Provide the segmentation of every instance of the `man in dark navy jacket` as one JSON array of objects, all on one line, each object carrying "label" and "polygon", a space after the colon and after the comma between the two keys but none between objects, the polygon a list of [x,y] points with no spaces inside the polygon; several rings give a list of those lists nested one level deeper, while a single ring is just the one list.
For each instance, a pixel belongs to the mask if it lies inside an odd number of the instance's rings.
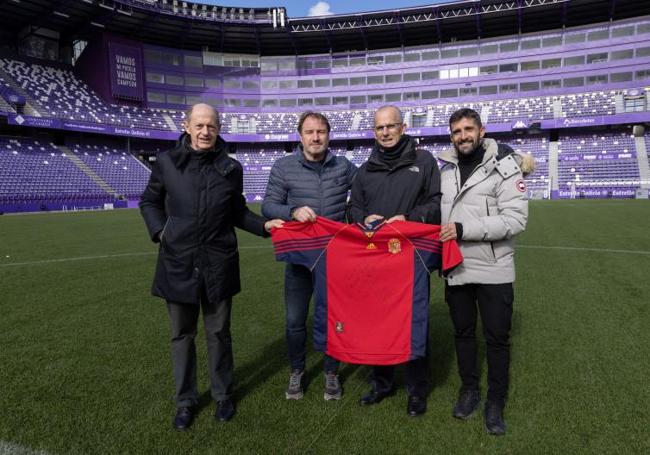
[{"label": "man in dark navy jacket", "polygon": [[[388,223],[399,220],[433,224],[440,224],[440,174],[435,158],[426,150],[418,148],[414,139],[405,134],[406,128],[401,111],[396,106],[384,106],[375,113],[374,128],[376,143],[367,162],[362,165],[357,174],[352,188],[350,213],[352,221],[369,225],[384,219]],[[407,414],[413,417],[423,414],[426,410],[426,399],[430,382],[427,357],[406,362],[406,381],[408,395]],[[359,400],[361,405],[375,405],[394,392],[394,366],[375,366],[372,372],[372,389]]]},{"label": "man in dark navy jacket", "polygon": [[240,291],[239,264],[235,226],[261,236],[266,236],[269,229],[283,225],[281,220],[267,221],[247,208],[243,194],[243,172],[240,163],[228,157],[225,142],[219,135],[221,125],[217,111],[207,104],[197,104],[188,110],[184,126],[185,132],[172,150],[158,154],[149,182],[141,198],[140,209],[151,238],[160,245],[152,293],[166,300],[171,324],[171,347],[176,393],[177,411],[172,424],[176,430],[185,430],[191,425],[198,399],[196,379],[196,364],[195,339],[199,314],[202,308],[206,336],[212,397],[216,402],[215,418],[220,421],[229,421],[236,411],[231,397],[233,362],[230,327],[231,298]]},{"label": "man in dark navy jacket", "polygon": [[[325,115],[314,112],[306,112],[299,118],[298,129],[301,142],[294,153],[278,160],[272,168],[262,208],[263,216],[303,222],[315,220],[317,215],[337,221],[344,221],[348,191],[357,168],[344,157],[334,155],[328,150],[330,125]],[[313,292],[312,276],[308,269],[299,265],[287,264],[285,270],[286,335],[290,368],[289,384],[285,394],[286,399],[300,399],[303,395],[303,379],[306,357],[306,324],[310,300]],[[343,392],[337,376],[338,361],[326,355],[324,361],[325,383],[324,400],[339,400]]]}]

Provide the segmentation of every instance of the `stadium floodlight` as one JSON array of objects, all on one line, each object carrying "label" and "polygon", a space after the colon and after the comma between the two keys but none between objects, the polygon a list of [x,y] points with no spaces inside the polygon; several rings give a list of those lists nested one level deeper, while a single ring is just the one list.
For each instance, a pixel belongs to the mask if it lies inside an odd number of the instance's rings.
[{"label": "stadium floodlight", "polygon": [[56,10],[53,10],[52,14],[62,17],[67,18],[71,17],[67,14]]},{"label": "stadium floodlight", "polygon": [[105,28],[105,24],[104,26],[103,24],[92,21],[90,21],[90,24],[97,27],[101,28]]}]

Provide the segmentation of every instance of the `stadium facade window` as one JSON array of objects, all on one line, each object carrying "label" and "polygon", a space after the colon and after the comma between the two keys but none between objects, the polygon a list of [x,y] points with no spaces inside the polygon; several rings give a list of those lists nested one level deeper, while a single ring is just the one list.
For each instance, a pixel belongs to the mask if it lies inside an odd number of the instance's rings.
[{"label": "stadium facade window", "polygon": [[219,53],[204,51],[202,56],[203,58],[203,66],[223,66],[223,55]]},{"label": "stadium facade window", "polygon": [[638,96],[634,97],[626,97],[624,100],[625,112],[638,112],[646,110],[646,102],[644,96]]},{"label": "stadium facade window", "polygon": [[613,61],[621,60],[630,59],[634,58],[634,50],[632,49],[626,49],[622,50],[612,51],[610,54],[610,60]]},{"label": "stadium facade window", "polygon": [[316,79],[314,80],[316,88],[317,87],[328,87],[332,84],[331,83],[330,79]]},{"label": "stadium facade window", "polygon": [[435,60],[439,59],[439,53],[436,49],[436,51],[426,51],[422,52],[422,60],[424,61],[428,61]]},{"label": "stadium facade window", "polygon": [[227,98],[229,99],[225,99],[224,102],[225,106],[230,107],[240,107],[241,105],[241,100],[238,98]]},{"label": "stadium facade window", "polygon": [[389,93],[385,95],[386,102],[388,103],[397,102],[401,101],[401,93]]},{"label": "stadium facade window", "polygon": [[185,79],[185,85],[189,87],[202,87],[204,86],[204,82],[203,78],[194,76],[186,76]]},{"label": "stadium facade window", "polygon": [[148,82],[155,83],[159,83],[163,84],[165,79],[163,74],[147,72],[146,75],[146,81]]},{"label": "stadium facade window", "polygon": [[542,60],[542,68],[544,69],[557,68],[561,67],[561,58],[555,58],[551,59],[548,59]]},{"label": "stadium facade window", "polygon": [[358,57],[350,58],[349,61],[349,66],[365,66],[366,64],[366,58],[365,56],[363,57]]},{"label": "stadium facade window", "polygon": [[410,82],[419,81],[421,77],[421,75],[418,71],[418,73],[407,73],[403,75],[403,81],[406,82]]},{"label": "stadium facade window", "polygon": [[637,80],[650,79],[650,69],[646,69],[648,70],[643,70],[637,71],[635,75]]},{"label": "stadium facade window", "polygon": [[614,28],[613,28],[611,32],[611,37],[614,38],[625,37],[634,35],[634,29],[635,29],[634,25],[631,25],[622,27]]},{"label": "stadium facade window", "polygon": [[598,30],[592,31],[587,34],[587,41],[592,42],[590,41],[595,41],[609,39],[609,31],[608,29],[604,29],[602,30]]},{"label": "stadium facade window", "polygon": [[610,74],[610,82],[614,83],[621,82],[627,82],[632,80],[633,78],[633,73],[631,72],[625,72],[623,73],[614,73]]},{"label": "stadium facade window", "polygon": [[383,103],[384,101],[384,96],[382,95],[368,95],[368,103],[379,104]]},{"label": "stadium facade window", "polygon": [[295,107],[297,102],[295,98],[291,98],[289,99],[280,99],[280,106],[283,107]]},{"label": "stadium facade window", "polygon": [[566,87],[579,87],[584,86],[584,77],[576,77],[572,78],[569,78],[563,79],[563,86]]},{"label": "stadium facade window", "polygon": [[400,83],[402,80],[402,75],[400,74],[388,74],[390,75],[386,75],[385,78],[387,84],[396,83]]},{"label": "stadium facade window", "polygon": [[333,104],[336,105],[347,105],[349,104],[349,100],[348,97],[344,96],[342,97],[338,96],[340,97],[333,97]]},{"label": "stadium facade window", "polygon": [[528,82],[520,83],[520,91],[535,91],[539,90],[540,85],[539,81],[536,81],[532,82]]},{"label": "stadium facade window", "polygon": [[259,61],[255,59],[242,59],[242,66],[245,67],[258,67],[259,65]]},{"label": "stadium facade window", "polygon": [[650,47],[642,47],[636,49],[636,56],[637,58],[642,57],[646,57],[650,56]]},{"label": "stadium facade window", "polygon": [[362,96],[359,95],[355,96],[351,96],[350,99],[350,105],[359,105],[366,104],[366,96]]},{"label": "stadium facade window", "polygon": [[498,66],[496,65],[491,65],[487,66],[483,66],[479,68],[479,71],[480,75],[485,75],[496,74],[498,71]]},{"label": "stadium facade window", "polygon": [[480,51],[481,55],[486,55],[495,54],[499,52],[499,49],[498,44],[487,44],[489,45],[484,45],[480,47]]},{"label": "stadium facade window", "polygon": [[241,60],[225,59],[224,60],[224,66],[227,67],[239,67],[241,66],[240,61]]},{"label": "stadium facade window", "polygon": [[181,76],[173,75],[169,75],[169,74],[165,76],[166,84],[171,85],[184,85],[184,78]]},{"label": "stadium facade window", "polygon": [[348,61],[347,57],[343,57],[345,58],[336,58],[332,60],[332,68],[338,68],[347,67],[348,65]]},{"label": "stadium facade window", "polygon": [[443,98],[453,98],[458,97],[458,89],[442,89],[444,90],[440,90],[440,97]]},{"label": "stadium facade window", "polygon": [[441,53],[441,55],[442,59],[446,59],[457,58],[459,53],[459,52],[458,48],[454,48],[450,49],[443,49]]},{"label": "stadium facade window", "polygon": [[523,40],[521,43],[521,50],[526,50],[537,49],[541,47],[541,40],[539,39],[531,39],[529,40]]},{"label": "stadium facade window", "polygon": [[366,83],[366,77],[364,76],[362,77],[351,77],[349,80],[349,85],[353,86],[360,85],[365,85]]},{"label": "stadium facade window", "polygon": [[312,88],[313,86],[314,81],[311,79],[299,79],[297,82],[297,86],[299,89],[304,88]]},{"label": "stadium facade window", "polygon": [[499,86],[499,93],[516,93],[517,91],[517,85],[515,84],[505,84]]},{"label": "stadium facade window", "polygon": [[404,56],[404,62],[416,62],[421,60],[421,55],[418,51],[417,53],[406,53]]},{"label": "stadium facade window", "polygon": [[203,66],[203,60],[202,56],[186,55],[184,57],[184,65],[185,67],[196,68],[202,68]]},{"label": "stadium facade window", "polygon": [[474,96],[478,94],[478,89],[475,87],[463,87],[459,89],[459,95],[462,97],[470,96]]},{"label": "stadium facade window", "polygon": [[162,56],[162,63],[166,65],[173,66],[180,66],[181,64],[181,56],[176,54],[168,53],[163,53]]},{"label": "stadium facade window", "polygon": [[402,61],[402,55],[400,54],[390,54],[385,56],[385,60],[386,64],[390,64],[401,63]]},{"label": "stadium facade window", "polygon": [[426,114],[413,113],[411,117],[411,125],[409,126],[416,128],[421,128],[426,126]]},{"label": "stadium facade window", "polygon": [[509,63],[507,64],[500,64],[499,67],[499,73],[504,73],[517,72],[518,70],[518,64],[516,63]]},{"label": "stadium facade window", "polygon": [[583,56],[579,56],[565,57],[564,60],[563,66],[568,66],[581,65],[585,64],[585,56],[581,55]]},{"label": "stadium facade window", "polygon": [[427,71],[421,73],[421,79],[424,80],[435,80],[439,79],[439,71]]},{"label": "stadium facade window", "polygon": [[436,90],[430,90],[428,91],[422,91],[421,94],[421,98],[424,99],[437,99],[439,96],[439,92]]},{"label": "stadium facade window", "polygon": [[575,33],[573,34],[569,34],[565,35],[565,41],[564,39],[565,44],[573,44],[584,43],[586,38],[584,33]]},{"label": "stadium facade window", "polygon": [[262,107],[265,108],[274,108],[278,106],[278,100],[276,99],[264,99],[262,102]]},{"label": "stadium facade window", "polygon": [[278,65],[277,61],[270,60],[266,60],[262,57],[260,64],[261,62],[261,66],[260,68],[262,73],[274,73],[278,71]]},{"label": "stadium facade window", "polygon": [[604,63],[608,61],[608,54],[609,53],[606,52],[602,53],[588,54],[586,57],[586,63],[589,64],[593,64]]},{"label": "stadium facade window", "polygon": [[420,92],[407,92],[403,94],[403,101],[407,101],[409,102],[416,101],[420,100]]},{"label": "stadium facade window", "polygon": [[147,65],[159,65],[163,63],[162,52],[157,50],[149,49],[144,49],[143,54],[144,52],[144,60]]},{"label": "stadium facade window", "polygon": [[509,42],[505,43],[501,43],[499,46],[500,50],[501,53],[518,51],[519,47],[518,42]]},{"label": "stadium facade window", "polygon": [[460,56],[463,57],[467,57],[474,56],[478,55],[479,51],[479,49],[477,45],[472,46],[460,48]]},{"label": "stadium facade window", "polygon": [[600,85],[607,84],[608,80],[608,75],[604,74],[602,75],[595,75],[587,76],[586,82],[588,86],[595,85]]},{"label": "stadium facade window", "polygon": [[293,89],[297,88],[297,84],[296,80],[292,80],[290,79],[288,80],[281,80],[279,84],[280,91],[281,90],[289,89]]},{"label": "stadium facade window", "polygon": [[302,107],[303,106],[312,106],[313,104],[313,99],[311,98],[299,98],[298,101],[298,106]]},{"label": "stadium facade window", "polygon": [[541,61],[525,61],[527,62],[522,62],[520,67],[522,72],[523,71],[528,71],[535,70],[539,69],[541,65]]},{"label": "stadium facade window", "polygon": [[314,67],[317,69],[329,69],[331,66],[331,61],[329,60],[317,60],[315,63]]},{"label": "stadium facade window", "polygon": [[185,98],[186,103],[189,105],[193,105],[199,103],[203,101],[202,97],[198,96],[193,96],[187,95]]},{"label": "stadium facade window", "polygon": [[156,92],[148,91],[147,94],[147,102],[165,103],[165,94]]},{"label": "stadium facade window", "polygon": [[542,39],[542,48],[562,46],[562,37],[560,36],[553,36],[551,37],[547,37]]},{"label": "stadium facade window", "polygon": [[259,81],[254,79],[244,79],[242,85],[243,89],[252,90],[258,90],[259,88]]},{"label": "stadium facade window", "polygon": [[295,71],[296,69],[296,62],[295,58],[287,57],[284,58],[279,60],[278,63],[278,70],[281,71]]},{"label": "stadium facade window", "polygon": [[546,80],[542,81],[542,89],[556,89],[561,88],[561,80]]},{"label": "stadium facade window", "polygon": [[241,81],[240,79],[232,78],[227,78],[229,79],[225,79],[223,83],[223,87],[226,89],[237,89],[241,88]]},{"label": "stadium facade window", "polygon": [[348,79],[346,78],[334,78],[336,79],[332,79],[332,86],[335,87],[347,86],[348,84]]},{"label": "stadium facade window", "polygon": [[212,88],[216,88],[221,87],[221,80],[217,78],[205,78],[205,87]]},{"label": "stadium facade window", "polygon": [[319,97],[315,98],[315,105],[320,106],[326,106],[331,105],[331,98],[329,97]]},{"label": "stadium facade window", "polygon": [[376,65],[380,65],[384,63],[384,56],[382,55],[369,55],[367,58],[367,65],[370,66]]},{"label": "stadium facade window", "polygon": [[497,86],[481,86],[483,87],[479,87],[479,94],[482,95],[492,95],[497,94]]},{"label": "stadium facade window", "polygon": [[277,90],[278,88],[278,81],[276,80],[262,80],[262,89],[265,90]]},{"label": "stadium facade window", "polygon": [[643,23],[637,25],[637,34],[643,34],[650,33],[650,23]]},{"label": "stadium facade window", "polygon": [[182,105],[186,104],[185,96],[176,94],[167,94],[166,97],[166,102],[170,104],[182,104]]},{"label": "stadium facade window", "polygon": [[368,76],[367,79],[367,84],[370,85],[376,85],[383,84],[384,82],[384,76],[382,75],[380,76]]}]

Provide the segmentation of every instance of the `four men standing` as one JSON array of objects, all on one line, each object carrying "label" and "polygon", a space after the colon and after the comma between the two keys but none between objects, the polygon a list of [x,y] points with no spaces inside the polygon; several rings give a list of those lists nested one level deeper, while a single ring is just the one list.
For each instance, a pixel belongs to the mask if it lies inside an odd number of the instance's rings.
[{"label": "four men standing", "polygon": [[[356,173],[356,167],[346,159],[328,151],[330,123],[321,113],[305,112],[299,120],[300,145],[292,155],[279,159],[272,168],[262,208],[263,215],[274,220],[267,221],[247,210],[243,196],[241,165],[227,156],[224,141],[218,136],[220,125],[217,111],[202,103],[189,109],[184,134],[175,149],[159,155],[140,205],[151,238],[161,245],[152,293],[166,299],[172,328],[172,353],[178,410],[173,423],[177,430],[189,428],[197,400],[195,349],[194,345],[199,309],[203,309],[209,359],[212,397],[217,401],[216,419],[227,422],[235,413],[231,395],[233,359],[229,327],[232,296],[240,291],[237,248],[234,225],[259,235],[290,220],[305,222],[315,221],[317,215],[344,222],[347,196],[351,192],[350,221],[368,224],[401,220],[443,225],[440,234],[440,241],[458,240],[465,262],[446,276],[445,295],[455,330],[455,342],[462,387],[452,415],[466,420],[480,404],[475,331],[478,306],[487,343],[488,389],[484,420],[489,433],[505,434],[503,413],[508,385],[509,339],[513,299],[514,263],[513,237],[525,229],[527,214],[525,185],[516,154],[507,147],[487,138],[478,113],[464,108],[451,115],[450,124],[452,147],[441,155],[442,173],[432,155],[407,134],[401,111],[395,106],[384,106],[375,113],[374,129],[376,142],[369,159]],[[287,263],[285,271],[286,338],[291,372],[285,398],[302,398],[306,351],[306,323],[313,286],[310,270]],[[406,364],[407,414],[415,417],[425,412],[429,381],[428,355]],[[358,401],[363,405],[375,405],[394,392],[394,366],[375,366],[372,375],[372,389]],[[337,376],[338,362],[325,354],[325,400],[341,399],[342,389]]]}]

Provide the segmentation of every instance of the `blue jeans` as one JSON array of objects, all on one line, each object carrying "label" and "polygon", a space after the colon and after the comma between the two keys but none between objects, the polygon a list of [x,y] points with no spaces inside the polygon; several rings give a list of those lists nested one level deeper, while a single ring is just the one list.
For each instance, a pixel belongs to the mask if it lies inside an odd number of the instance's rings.
[{"label": "blue jeans", "polygon": [[[309,304],[313,291],[313,284],[311,272],[306,267],[292,264],[286,264],[285,273],[285,297],[286,319],[286,337],[288,348],[288,356],[291,369],[304,370],[306,361],[306,346],[307,330],[306,326],[309,310]],[[324,359],[324,372],[336,372],[340,362],[325,354]]]}]

